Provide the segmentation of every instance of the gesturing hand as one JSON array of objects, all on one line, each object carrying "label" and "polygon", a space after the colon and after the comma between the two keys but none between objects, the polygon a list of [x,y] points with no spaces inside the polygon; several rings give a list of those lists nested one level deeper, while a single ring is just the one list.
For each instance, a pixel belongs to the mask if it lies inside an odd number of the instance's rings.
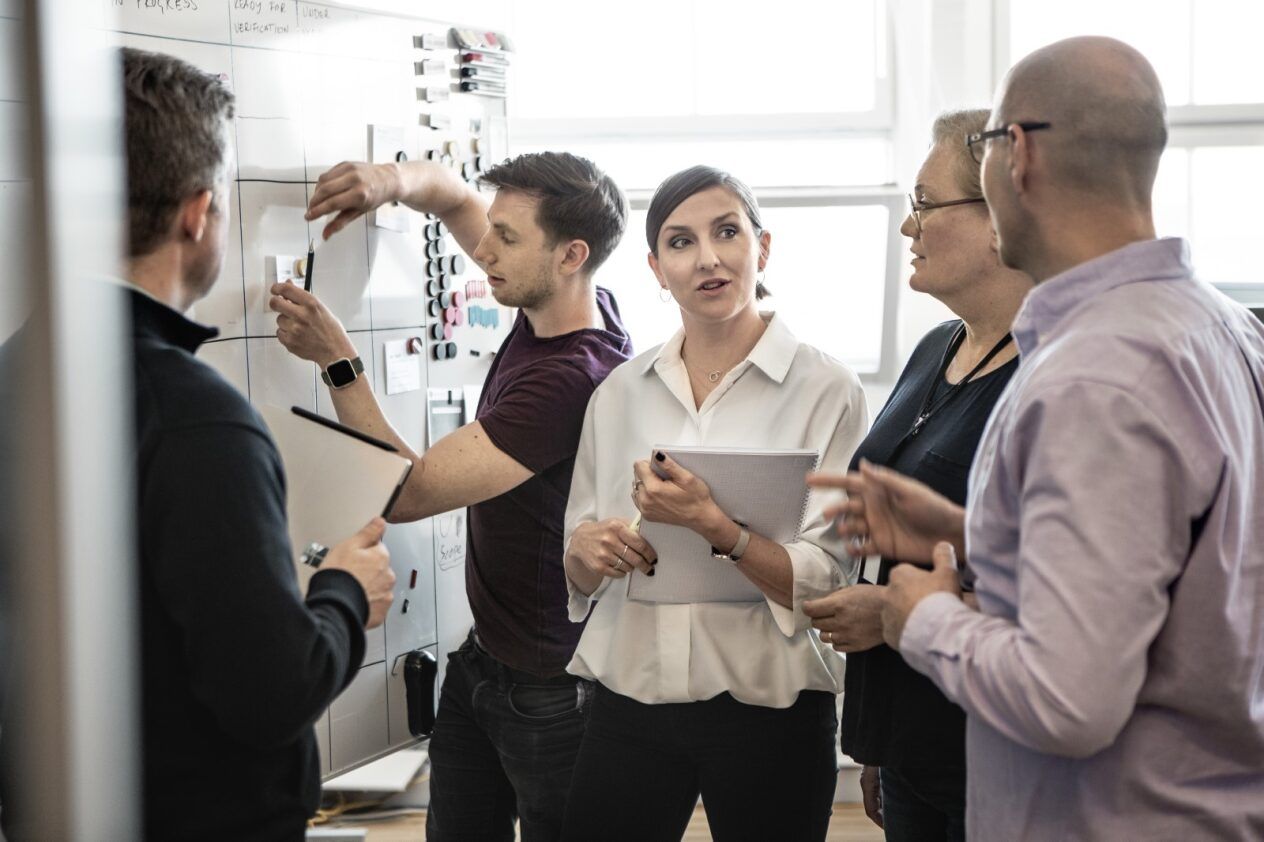
[{"label": "gesturing hand", "polygon": [[882,611],[882,633],[887,644],[897,650],[908,618],[920,601],[935,593],[942,592],[950,593],[959,598],[961,594],[955,552],[951,544],[942,541],[935,546],[932,554],[933,568],[929,571],[907,564],[900,564],[891,570]]},{"label": "gesturing hand", "polygon": [[305,217],[309,222],[331,213],[338,213],[323,229],[322,236],[326,240],[360,216],[394,200],[398,182],[393,165],[349,162],[342,162],[320,176],[309,203]]},{"label": "gesturing hand", "polygon": [[324,368],[340,359],[357,357],[357,351],[340,322],[316,296],[291,283],[276,283],[270,288],[269,308],[278,313],[277,324],[277,338],[286,349],[298,357],[315,362]]},{"label": "gesturing hand", "polygon": [[638,569],[648,575],[653,575],[653,565],[657,563],[656,551],[637,533],[632,531],[626,521],[616,518],[612,518],[601,521],[582,523],[573,531],[567,553],[589,571],[611,578],[622,578],[633,569]]},{"label": "gesturing hand", "polygon": [[809,476],[808,483],[815,487],[843,489],[848,495],[844,501],[826,510],[826,517],[835,518],[839,534],[852,540],[849,550],[853,556],[879,555],[906,562],[929,563],[935,543],[946,540],[959,545],[964,529],[964,509],[921,483],[896,472],[861,460],[860,471],[844,475],[818,474]]},{"label": "gesturing hand", "polygon": [[819,631],[822,641],[831,644],[835,650],[847,653],[864,651],[872,648],[883,642],[881,613],[884,605],[883,588],[872,584],[858,584],[840,589],[822,598],[803,601],[802,607],[805,614],[812,619],[812,625]]}]

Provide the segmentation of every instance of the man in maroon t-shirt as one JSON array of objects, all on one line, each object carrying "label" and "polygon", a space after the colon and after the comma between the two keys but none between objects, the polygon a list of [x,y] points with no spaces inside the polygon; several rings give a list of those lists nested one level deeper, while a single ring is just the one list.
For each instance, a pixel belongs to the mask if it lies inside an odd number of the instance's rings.
[{"label": "man in maroon t-shirt", "polygon": [[524,841],[557,838],[592,688],[565,672],[583,626],[568,622],[562,546],[563,519],[583,417],[592,391],[633,352],[612,295],[593,283],[593,274],[618,244],[626,225],[627,203],[617,185],[589,161],[562,152],[522,155],[493,168],[480,179],[498,190],[490,203],[448,168],[428,161],[384,164],[343,163],[321,176],[309,205],[307,219],[338,213],[322,232],[326,239],[357,217],[393,200],[440,218],[461,246],[486,272],[496,302],[521,311],[489,371],[475,421],[446,436],[422,455],[413,452],[386,420],[366,379],[355,374],[357,351],[339,322],[317,298],[292,284],[275,284],[270,306],[279,313],[277,337],[293,353],[325,368],[340,421],[396,445],[416,466],[391,513],[392,521],[412,521],[461,507],[470,507],[466,581],[476,629],[449,661],[430,747],[431,797],[426,839],[513,839],[513,817],[520,817]]}]

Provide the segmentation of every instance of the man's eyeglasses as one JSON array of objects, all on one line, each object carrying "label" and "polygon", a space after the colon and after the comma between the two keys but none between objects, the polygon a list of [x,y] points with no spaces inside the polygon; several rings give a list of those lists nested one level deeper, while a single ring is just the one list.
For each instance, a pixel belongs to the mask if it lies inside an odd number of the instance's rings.
[{"label": "man's eyeglasses", "polygon": [[1021,128],[1024,132],[1028,132],[1051,128],[1051,122],[1018,122],[1007,124],[999,128],[982,132],[967,135],[965,141],[973,159],[978,164],[982,163],[986,141],[990,139],[1007,136],[1014,127]]},{"label": "man's eyeglasses", "polygon": [[922,214],[927,211],[945,207],[975,203],[982,203],[986,201],[983,197],[971,198],[965,198],[939,202],[917,202],[912,195],[908,195],[911,214],[914,220],[919,238],[922,233]]}]

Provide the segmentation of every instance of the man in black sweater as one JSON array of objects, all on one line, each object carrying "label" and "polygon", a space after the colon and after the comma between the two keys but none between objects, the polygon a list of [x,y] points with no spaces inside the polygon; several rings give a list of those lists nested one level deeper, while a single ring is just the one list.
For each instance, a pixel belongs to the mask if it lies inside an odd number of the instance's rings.
[{"label": "man in black sweater", "polygon": [[173,58],[129,49],[123,51],[130,234],[127,279],[133,314],[138,481],[145,837],[150,839],[299,840],[320,796],[314,722],[356,673],[365,652],[364,628],[382,624],[395,582],[381,538],[385,524],[379,518],[331,550],[303,600],[296,581],[286,523],[285,478],[278,452],[258,414],[234,388],[192,354],[217,332],[186,319],[181,313],[208,292],[218,275],[226,249],[233,98],[223,82]]}]

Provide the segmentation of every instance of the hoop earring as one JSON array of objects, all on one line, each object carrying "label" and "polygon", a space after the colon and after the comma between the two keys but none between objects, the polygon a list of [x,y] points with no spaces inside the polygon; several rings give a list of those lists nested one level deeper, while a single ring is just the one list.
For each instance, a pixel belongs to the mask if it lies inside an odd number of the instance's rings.
[{"label": "hoop earring", "polygon": [[659,293],[659,298],[662,303],[667,303],[672,300],[672,296],[670,292],[666,287],[661,287]]}]

